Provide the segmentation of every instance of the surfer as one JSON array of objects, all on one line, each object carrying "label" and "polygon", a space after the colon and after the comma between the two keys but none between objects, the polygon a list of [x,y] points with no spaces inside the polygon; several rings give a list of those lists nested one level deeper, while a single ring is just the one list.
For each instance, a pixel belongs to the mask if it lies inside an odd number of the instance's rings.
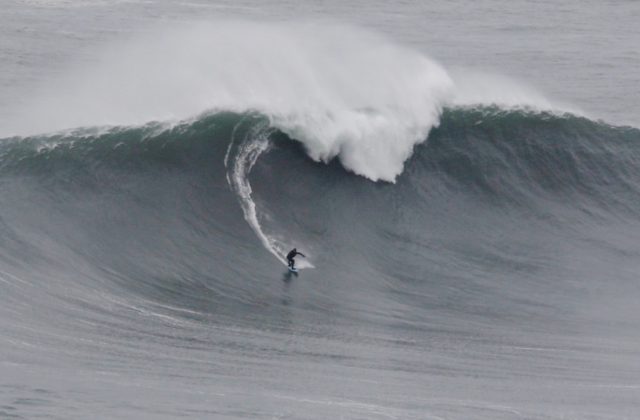
[{"label": "surfer", "polygon": [[292,269],[294,269],[295,262],[294,258],[298,255],[302,255],[301,256],[306,258],[306,257],[303,253],[298,252],[296,248],[295,248],[289,252],[286,257],[286,258],[288,262],[288,266]]}]

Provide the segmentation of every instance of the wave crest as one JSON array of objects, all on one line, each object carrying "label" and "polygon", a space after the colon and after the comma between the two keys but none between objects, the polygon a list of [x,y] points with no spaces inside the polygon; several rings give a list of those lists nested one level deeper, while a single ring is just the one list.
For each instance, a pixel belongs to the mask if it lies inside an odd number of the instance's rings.
[{"label": "wave crest", "polygon": [[44,132],[83,126],[110,125],[135,125],[149,122],[187,119],[206,111],[259,112],[268,117],[273,125],[303,143],[309,155],[316,160],[328,161],[337,156],[349,170],[374,180],[393,181],[400,172],[414,145],[425,140],[430,129],[436,122],[452,83],[443,68],[423,55],[364,30],[346,26],[307,24],[261,24],[253,22],[215,22],[152,31],[124,47],[119,45],[106,52],[95,68],[70,71],[69,77],[41,96],[29,110],[29,121],[11,124],[16,131]]},{"label": "wave crest", "polygon": [[267,117],[272,125],[303,144],[308,155],[315,160],[327,162],[337,157],[348,170],[373,180],[395,181],[416,144],[425,141],[431,129],[437,126],[444,106],[489,103],[512,105],[522,104],[545,108],[553,105],[530,89],[516,88],[517,83],[466,72],[454,74],[454,81],[444,68],[420,52],[404,47],[371,32],[349,26],[303,23],[261,23],[241,21],[227,21],[158,28],[127,43],[112,46],[93,66],[68,70],[68,76],[37,97],[28,109],[16,114],[24,116],[24,121],[6,122],[5,131],[17,133],[49,132],[73,127],[126,126],[145,124],[151,121],[176,122],[209,112],[229,111],[238,113],[257,112]]}]

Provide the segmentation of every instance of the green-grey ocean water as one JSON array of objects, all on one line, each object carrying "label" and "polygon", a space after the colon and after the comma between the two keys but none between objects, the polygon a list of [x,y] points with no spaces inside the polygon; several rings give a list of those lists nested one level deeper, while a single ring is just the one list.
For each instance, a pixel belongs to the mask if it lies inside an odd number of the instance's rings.
[{"label": "green-grey ocean water", "polygon": [[[638,128],[638,5],[634,2],[399,2],[9,1],[0,13],[0,418],[61,419],[255,419],[632,419],[640,416],[640,347],[638,266],[640,230],[640,132]],[[287,271],[282,254],[295,246],[308,257],[298,257],[299,276]]]}]

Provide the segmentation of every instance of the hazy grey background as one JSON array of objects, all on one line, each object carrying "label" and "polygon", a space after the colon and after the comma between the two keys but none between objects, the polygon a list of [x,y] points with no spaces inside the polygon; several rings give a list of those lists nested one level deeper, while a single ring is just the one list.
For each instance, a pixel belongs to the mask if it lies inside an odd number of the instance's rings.
[{"label": "hazy grey background", "polygon": [[0,11],[0,58],[2,62],[0,69],[0,111],[7,112],[31,93],[32,89],[49,81],[77,60],[92,60],[101,50],[100,46],[127,37],[152,25],[184,20],[233,17],[261,20],[326,20],[357,24],[377,31],[419,50],[441,62],[448,69],[463,68],[509,76],[537,88],[552,99],[571,103],[593,116],[615,123],[638,124],[638,98],[640,94],[640,53],[638,49],[640,5],[634,1],[447,1],[381,1],[256,2],[244,1],[225,2],[203,1],[23,1],[5,0]]}]

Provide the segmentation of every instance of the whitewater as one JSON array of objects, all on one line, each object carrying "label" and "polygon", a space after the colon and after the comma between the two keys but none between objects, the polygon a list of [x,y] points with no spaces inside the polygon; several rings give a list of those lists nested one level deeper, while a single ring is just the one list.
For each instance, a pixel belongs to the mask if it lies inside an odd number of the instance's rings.
[{"label": "whitewater", "polygon": [[[330,2],[330,7],[305,2],[241,3],[140,1],[24,2],[10,0],[0,15],[0,115],[0,418],[175,418],[630,419],[640,415],[640,347],[637,304],[640,225],[640,138],[633,95],[638,85],[633,48],[638,38],[633,1],[610,6],[572,2],[561,5],[488,1],[467,6],[473,20],[447,2]],[[288,272],[284,255],[295,246],[308,257],[297,257],[300,274]],[[588,35],[616,43],[605,51]],[[598,76],[607,67],[610,83]]]},{"label": "whitewater", "polygon": [[510,107],[532,107],[539,110],[565,110],[529,88],[503,77],[478,74],[457,75],[462,81],[456,84],[445,70],[432,59],[363,29],[343,25],[295,24],[269,24],[241,21],[210,23],[192,23],[174,28],[153,29],[143,36],[108,50],[91,67],[73,71],[51,89],[39,93],[35,104],[29,103],[23,114],[29,116],[28,121],[9,122],[5,135],[49,132],[77,127],[139,125],[152,121],[175,122],[207,112],[225,111],[240,112],[255,111],[268,116],[271,124],[304,144],[311,159],[327,162],[337,156],[347,169],[373,180],[395,181],[415,146],[426,139],[431,128],[437,125],[442,108],[447,104],[464,105],[495,104]]}]

